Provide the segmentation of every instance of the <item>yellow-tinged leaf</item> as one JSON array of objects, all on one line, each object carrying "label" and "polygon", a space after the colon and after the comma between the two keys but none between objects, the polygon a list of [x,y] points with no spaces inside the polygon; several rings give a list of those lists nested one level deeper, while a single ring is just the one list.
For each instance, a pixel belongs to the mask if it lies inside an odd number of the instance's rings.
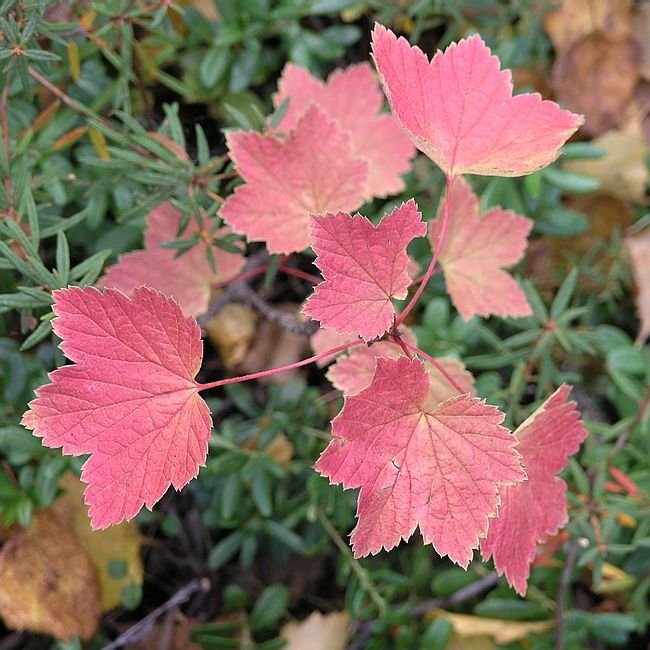
[{"label": "yellow-tinged leaf", "polygon": [[79,19],[80,26],[83,30],[88,31],[91,27],[98,13],[93,10],[89,10]]},{"label": "yellow-tinged leaf", "polygon": [[89,126],[81,126],[73,129],[55,141],[51,148],[52,151],[56,151],[67,148],[77,141],[89,130]]},{"label": "yellow-tinged leaf", "polygon": [[[276,461],[279,465],[284,466],[288,464],[295,454],[295,449],[284,433],[281,430],[273,439],[262,451]],[[247,443],[243,448],[254,450],[256,449],[261,433]],[[268,422],[270,425],[270,418]]]},{"label": "yellow-tinged leaf", "polygon": [[636,581],[635,577],[629,575],[619,568],[606,562],[602,564],[602,578],[598,586],[592,585],[595,593],[607,594],[630,590],[633,587]]},{"label": "yellow-tinged leaf", "polygon": [[69,64],[72,76],[75,81],[79,79],[80,75],[80,65],[79,50],[76,41],[69,41],[67,51]]},{"label": "yellow-tinged leaf", "polygon": [[635,341],[636,347],[641,347],[650,335],[650,227],[624,240],[630,252],[632,264],[632,269],[637,291],[636,300],[637,310],[641,325]]},{"label": "yellow-tinged leaf", "polygon": [[280,637],[288,641],[285,650],[344,650],[347,646],[350,634],[349,630],[350,622],[350,617],[347,611],[341,611],[324,615],[319,612],[313,612],[308,618],[301,622],[291,622],[284,625],[280,632]]},{"label": "yellow-tinged leaf", "polygon": [[635,528],[638,524],[636,519],[630,515],[624,512],[618,511],[615,516],[617,522],[620,526],[628,528]]},{"label": "yellow-tinged leaf", "polygon": [[153,81],[157,80],[159,71],[159,69],[155,62],[153,57],[150,53],[151,48],[147,48],[137,41],[134,41],[134,47],[135,53],[145,71]]},{"label": "yellow-tinged leaf", "polygon": [[89,139],[99,158],[105,160],[110,160],[111,157],[107,149],[107,145],[105,137],[103,133],[95,128],[91,126],[88,129]]},{"label": "yellow-tinged leaf", "polygon": [[180,160],[185,163],[191,164],[191,160],[185,150],[179,145],[171,139],[156,132],[149,131],[148,135],[166,148],[176,156]]},{"label": "yellow-tinged leaf", "polygon": [[488,636],[494,639],[497,643],[506,644],[525,638],[531,632],[542,633],[548,631],[554,625],[554,621],[514,621],[498,619],[493,619],[469,615],[452,613],[436,608],[427,614],[427,618],[431,619],[439,617],[444,618],[450,622],[455,633],[463,637]]},{"label": "yellow-tinged leaf", "polygon": [[101,613],[99,584],[96,570],[71,530],[60,522],[51,511],[36,512],[29,528],[12,530],[12,535],[0,550],[0,614],[8,627],[50,635],[63,640],[76,636],[87,639],[93,636],[96,631]]},{"label": "yellow-tinged leaf", "polygon": [[606,132],[593,140],[593,144],[601,148],[606,152],[604,156],[598,158],[579,160],[569,160],[564,163],[564,168],[594,177],[601,181],[600,193],[605,193],[623,200],[630,200],[642,204],[645,200],[645,191],[649,178],[649,174],[646,159],[648,150],[639,127],[629,131],[613,130]]},{"label": "yellow-tinged leaf", "polygon": [[463,636],[453,632],[448,644],[445,646],[445,650],[499,650],[499,648],[489,636],[482,635],[480,636]]},{"label": "yellow-tinged leaf", "polygon": [[205,324],[209,339],[218,349],[226,369],[231,370],[243,361],[246,357],[257,332],[257,325],[259,318],[258,313],[249,307],[234,303],[227,303],[218,313]]},{"label": "yellow-tinged leaf", "polygon": [[[134,521],[124,522],[106,529],[93,531],[89,525],[88,508],[85,504],[83,495],[85,486],[73,473],[68,473],[60,480],[60,487],[66,490],[65,494],[55,502],[51,508],[61,523],[76,536],[78,542],[97,569],[101,591],[101,604],[104,612],[121,605],[121,591],[126,585],[133,584],[141,586],[143,582],[143,566],[140,554],[143,539]],[[122,578],[113,578],[108,571],[112,561],[122,561],[127,569]]]},{"label": "yellow-tinged leaf", "polygon": [[38,132],[51,121],[58,111],[61,104],[60,99],[56,99],[49,103],[38,115],[30,126],[19,133],[20,138],[24,137],[24,136],[31,127],[34,134]]}]

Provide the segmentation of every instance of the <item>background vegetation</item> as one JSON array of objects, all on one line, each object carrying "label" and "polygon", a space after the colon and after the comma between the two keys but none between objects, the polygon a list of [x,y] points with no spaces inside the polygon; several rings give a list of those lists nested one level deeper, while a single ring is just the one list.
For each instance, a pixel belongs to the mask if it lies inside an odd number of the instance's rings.
[{"label": "background vegetation", "polygon": [[[0,648],[101,648],[117,638],[111,647],[204,648],[280,648],[280,627],[317,611],[349,613],[352,632],[336,648],[641,648],[649,642],[650,524],[649,348],[633,342],[639,327],[633,298],[638,291],[641,316],[650,278],[631,266],[624,239],[645,225],[647,170],[643,93],[647,84],[639,34],[625,25],[649,23],[632,2],[573,2],[583,13],[552,14],[544,2],[500,1],[199,0],[148,2],[141,0],[70,1],[0,0],[0,163],[3,182],[0,187],[0,518],[0,611],[8,628],[0,628]],[[237,180],[225,153],[224,128],[263,129],[281,68],[290,60],[323,77],[337,67],[369,59],[369,32],[375,20],[392,27],[429,52],[478,31],[505,65],[514,69],[518,89],[537,90],[587,115],[587,123],[560,163],[524,179],[476,179],[484,207],[497,204],[536,220],[527,261],[518,269],[535,314],[530,318],[462,321],[451,306],[441,276],[426,289],[424,308],[411,319],[421,348],[430,354],[459,356],[476,376],[479,395],[507,410],[514,427],[557,385],[569,381],[591,434],[562,477],[569,483],[570,524],[541,550],[525,600],[519,597],[484,564],[475,561],[465,573],[415,538],[390,553],[353,560],[345,538],[354,525],[356,494],[331,485],[310,468],[328,441],[328,423],[342,403],[318,368],[308,368],[281,384],[235,384],[208,397],[217,429],[206,468],[181,494],[169,493],[153,512],[140,513],[136,524],[103,545],[79,531],[68,539],[72,519],[61,503],[80,511],[74,479],[82,462],[45,448],[18,423],[36,387],[64,360],[51,331],[51,290],[65,286],[93,284],[118,254],[141,247],[145,216],[166,199],[184,212],[213,217]],[[101,590],[103,616],[91,611],[82,623],[48,607],[48,581],[60,584],[82,564],[81,553],[92,559],[83,588]],[[374,218],[414,195],[427,219],[434,216],[443,183],[441,173],[424,157],[416,159],[402,195],[365,205],[359,212]],[[293,278],[267,276],[251,283],[271,306],[302,301],[311,285]],[[11,562],[17,555],[36,580],[24,610],[45,609],[27,621],[16,616],[20,572]],[[218,348],[206,340],[205,381],[225,372]],[[45,545],[56,549],[55,577],[34,569]],[[245,364],[270,363],[257,346]],[[280,335],[261,326],[257,330],[258,344]],[[188,235],[170,244],[181,252],[196,242]],[[607,76],[607,56],[618,63],[616,81]],[[613,146],[601,137],[606,131],[628,140]],[[316,272],[306,256],[295,263],[306,272]],[[601,58],[588,65],[594,38]],[[607,98],[613,93],[627,102],[613,107]],[[292,341],[291,354],[301,354],[303,343]],[[22,531],[30,525],[38,544]]]}]

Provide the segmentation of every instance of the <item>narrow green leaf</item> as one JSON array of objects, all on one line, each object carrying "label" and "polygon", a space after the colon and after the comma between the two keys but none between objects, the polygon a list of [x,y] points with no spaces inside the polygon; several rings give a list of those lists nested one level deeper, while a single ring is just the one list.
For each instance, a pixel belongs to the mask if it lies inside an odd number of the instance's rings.
[{"label": "narrow green leaf", "polygon": [[601,181],[595,178],[580,173],[554,166],[550,166],[543,170],[545,179],[550,183],[566,191],[577,193],[587,193],[595,191],[601,187]]},{"label": "narrow green leaf", "polygon": [[290,101],[290,97],[286,97],[276,109],[272,116],[269,124],[271,129],[277,129],[277,128],[284,118],[286,114],[289,107]]},{"label": "narrow green leaf", "polygon": [[41,263],[37,266],[32,266],[16,255],[13,252],[5,242],[0,242],[0,252],[11,264],[14,268],[25,276],[33,281],[37,284],[42,284],[53,288],[57,283],[52,275]]},{"label": "narrow green leaf", "polygon": [[70,271],[70,280],[78,280],[90,272],[97,270],[97,276],[106,260],[111,254],[113,252],[109,249],[100,251],[94,254],[75,266]]},{"label": "narrow green leaf", "polygon": [[61,57],[54,53],[43,50],[35,50],[25,50],[24,55],[27,59],[38,61],[60,61]]},{"label": "narrow green leaf", "polygon": [[551,305],[550,314],[550,318],[554,320],[558,318],[567,308],[575,290],[576,285],[579,273],[575,267],[566,277],[556,295]]},{"label": "narrow green leaf", "polygon": [[63,284],[68,284],[70,268],[70,254],[69,247],[66,236],[61,230],[57,234],[56,259],[56,268],[62,280]]},{"label": "narrow green leaf", "polygon": [[286,611],[289,603],[290,595],[289,589],[284,585],[277,584],[269,586],[264,590],[255,604],[251,613],[249,620],[251,626],[254,630],[266,628],[276,623]]},{"label": "narrow green leaf", "polygon": [[208,557],[208,565],[212,570],[216,570],[224,566],[239,550],[244,533],[243,529],[239,529],[234,532],[223,539],[213,547]]},{"label": "narrow green leaf", "polygon": [[52,331],[52,324],[51,320],[45,320],[39,324],[35,330],[28,336],[20,347],[20,352],[25,351],[30,349],[42,341],[50,335]]}]

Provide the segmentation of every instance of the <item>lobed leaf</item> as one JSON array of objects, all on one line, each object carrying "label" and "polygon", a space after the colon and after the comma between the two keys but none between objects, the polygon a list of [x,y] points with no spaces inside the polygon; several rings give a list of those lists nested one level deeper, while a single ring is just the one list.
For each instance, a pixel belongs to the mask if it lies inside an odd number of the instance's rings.
[{"label": "lobed leaf", "polygon": [[538,93],[512,96],[513,87],[510,70],[500,70],[500,63],[477,34],[447,47],[445,52],[438,51],[430,62],[424,52],[377,23],[372,38],[373,57],[393,113],[412,142],[438,165],[448,177],[469,174],[505,176],[521,176],[545,167],[559,156],[558,150],[583,122],[583,117],[561,109],[556,103],[541,99]]},{"label": "lobed leaf", "polygon": [[285,115],[276,128],[281,131],[293,128],[310,105],[315,105],[328,117],[335,120],[341,129],[349,133],[352,155],[368,162],[368,179],[365,194],[367,199],[398,193],[404,188],[404,180],[400,177],[410,169],[410,161],[416,153],[415,149],[391,114],[381,113],[383,97],[369,63],[363,63],[334,71],[325,83],[313,76],[306,70],[290,62],[285,66],[278,84],[278,92],[273,96],[274,105],[279,108],[286,99],[290,99]]},{"label": "lobed leaf", "polygon": [[[528,316],[532,313],[524,293],[513,278],[501,268],[513,265],[522,258],[527,245],[527,236],[533,225],[531,220],[496,206],[479,216],[479,200],[464,179],[458,178],[453,183],[448,224],[439,260],[444,272],[448,293],[464,320],[468,320],[475,315],[488,316],[492,314],[517,317]],[[441,231],[442,220],[439,213],[438,219],[430,223],[429,238],[434,249]]]},{"label": "lobed leaf", "polygon": [[198,394],[201,387],[194,379],[203,359],[200,329],[194,318],[184,318],[178,303],[147,287],[135,288],[132,299],[112,288],[103,292],[91,287],[54,291],[54,332],[64,340],[60,347],[75,364],[62,367],[49,374],[52,383],[39,388],[21,423],[43,439],[43,444],[72,455],[91,454],[83,467],[82,480],[88,484],[85,495],[94,530],[135,517],[144,504],[150,509],[172,484],[178,490],[195,477],[205,461],[212,422],[208,408]]},{"label": "lobed leaf", "polygon": [[406,246],[412,239],[426,235],[426,227],[414,201],[410,200],[386,215],[377,227],[360,214],[352,216],[342,212],[336,214],[312,215],[313,248],[318,257],[316,263],[323,273],[324,281],[318,285],[304,307],[304,313],[321,322],[323,326],[333,328],[340,333],[358,334],[367,341],[380,336],[393,324],[395,313],[391,298],[405,299],[411,281],[408,272],[410,260],[406,252]]},{"label": "lobed leaf", "polygon": [[395,360],[379,358],[372,383],[358,395],[346,398],[344,408],[333,422],[332,441],[315,465],[315,469],[335,483],[342,483],[345,488],[361,487],[357,509],[358,523],[351,536],[355,557],[392,549],[402,539],[408,539],[419,526],[425,543],[432,543],[439,553],[466,567],[479,541],[487,532],[489,517],[495,516],[499,500],[497,488],[523,480],[525,475],[513,446],[517,442],[511,433],[500,425],[504,415],[497,408],[469,395],[459,395],[437,405],[431,402],[429,376],[423,363],[416,359],[401,357]]},{"label": "lobed leaf", "polygon": [[221,209],[220,215],[236,232],[244,234],[248,239],[265,241],[270,252],[284,254],[303,250],[311,244],[309,229],[309,213],[356,209],[362,203],[368,176],[368,164],[352,155],[348,134],[340,129],[335,121],[328,118],[317,108],[312,105],[284,139],[272,134],[238,131],[227,133],[227,146],[239,172],[246,182],[231,195]]},{"label": "lobed leaf", "polygon": [[481,553],[486,561],[493,556],[496,569],[501,574],[505,574],[509,583],[521,595],[525,594],[532,561],[535,557],[537,544],[544,541],[567,522],[566,500],[566,483],[555,475],[566,467],[569,456],[576,452],[587,434],[574,402],[566,402],[571,388],[563,384],[513,433],[519,442],[517,450],[521,455],[528,477],[527,481],[502,488],[498,518],[491,520],[487,538],[481,541]]}]

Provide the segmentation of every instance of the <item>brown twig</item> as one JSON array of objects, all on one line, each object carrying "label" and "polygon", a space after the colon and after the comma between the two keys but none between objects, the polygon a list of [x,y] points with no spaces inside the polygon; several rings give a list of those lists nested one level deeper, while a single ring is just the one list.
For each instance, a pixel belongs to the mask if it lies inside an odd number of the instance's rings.
[{"label": "brown twig", "polygon": [[569,543],[565,562],[557,595],[556,623],[555,638],[555,650],[564,650],[565,644],[565,613],[567,602],[568,589],[571,581],[571,575],[576,561],[578,544],[578,539],[574,537]]},{"label": "brown twig", "polygon": [[447,596],[440,597],[414,606],[410,611],[410,615],[414,617],[420,616],[431,610],[441,608],[446,608],[460,603],[470,599],[494,587],[499,582],[499,575],[495,571]]},{"label": "brown twig", "polygon": [[[9,129],[7,115],[8,92],[10,84],[10,73],[7,73],[4,87],[0,96],[0,127],[2,131],[2,145],[5,149],[7,161],[10,161]],[[16,216],[11,180],[11,176],[8,169],[4,179],[5,191],[7,199],[7,204],[6,215],[15,220]]]},{"label": "brown twig", "polygon": [[315,333],[319,327],[319,323],[315,321],[303,321],[298,318],[294,314],[281,310],[267,302],[246,283],[237,283],[232,285],[226,290],[229,294],[230,301],[246,305],[255,309],[268,319],[278,323],[284,330],[296,335],[304,337],[308,337]]},{"label": "brown twig", "polygon": [[198,591],[206,592],[210,590],[211,584],[207,578],[197,578],[187,584],[162,605],[155,609],[104,648],[104,650],[116,650],[145,636],[158,618],[176,606],[187,601],[192,594]]},{"label": "brown twig", "polygon": [[82,107],[73,100],[64,92],[57,87],[31,67],[29,67],[28,70],[29,75],[58,98],[75,112],[86,117],[92,117],[92,114],[83,110]]},{"label": "brown twig", "polygon": [[254,271],[268,262],[268,254],[265,249],[247,258],[249,259],[241,275],[242,279],[228,284],[216,300],[210,304],[206,312],[197,319],[202,327],[222,309],[227,303],[232,302],[246,305],[255,309],[268,319],[278,323],[283,329],[299,336],[309,337],[320,327],[316,321],[301,321],[295,315],[279,309],[262,298],[248,283],[248,279],[257,275]]}]

